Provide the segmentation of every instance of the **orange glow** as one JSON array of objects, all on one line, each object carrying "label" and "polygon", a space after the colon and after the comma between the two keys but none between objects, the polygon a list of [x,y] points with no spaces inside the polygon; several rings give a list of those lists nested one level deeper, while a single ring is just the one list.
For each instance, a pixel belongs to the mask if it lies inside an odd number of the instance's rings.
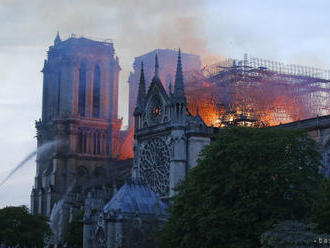
[{"label": "orange glow", "polygon": [[[199,107],[199,114],[208,126],[222,127],[227,123],[237,123],[240,125],[272,126],[313,117],[320,115],[330,114],[329,109],[322,109],[321,106],[330,106],[329,90],[318,87],[311,86],[307,79],[283,77],[271,74],[271,75],[259,73],[250,75],[238,72],[230,71],[221,78],[219,75],[207,72],[203,73],[195,72],[186,82],[186,95],[188,103],[188,109],[192,114],[196,114],[196,108]],[[329,96],[322,98],[323,93]],[[204,70],[209,69],[205,66]]]}]

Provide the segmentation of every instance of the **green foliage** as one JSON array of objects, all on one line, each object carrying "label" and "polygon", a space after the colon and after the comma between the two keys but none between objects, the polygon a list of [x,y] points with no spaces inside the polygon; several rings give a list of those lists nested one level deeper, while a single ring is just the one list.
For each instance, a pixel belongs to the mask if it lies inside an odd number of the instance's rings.
[{"label": "green foliage", "polygon": [[74,219],[70,222],[68,227],[68,231],[66,235],[65,240],[68,246],[74,248],[78,248],[83,247],[83,221],[84,211],[82,210],[80,210],[76,215]]},{"label": "green foliage", "polygon": [[303,132],[291,129],[269,128],[256,129],[235,127],[222,130],[221,134],[208,146],[203,150],[197,167],[190,170],[186,179],[177,189],[178,193],[173,199],[173,203],[170,208],[170,216],[161,233],[160,240],[161,247],[191,248],[216,247],[234,248],[255,247],[260,247],[259,240],[260,235],[271,228],[273,224],[283,220],[301,220],[309,217],[313,205],[319,197],[321,177],[319,170],[321,156],[317,151],[316,143]]},{"label": "green foliage", "polygon": [[312,221],[317,224],[316,225],[316,229],[318,232],[322,232],[329,233],[330,235],[330,179],[324,179],[323,182],[322,186],[323,190],[320,192],[322,192],[322,196],[317,203],[314,209],[313,210],[312,217]]},{"label": "green foliage", "polygon": [[268,231],[261,235],[261,240],[262,248],[308,248],[312,247],[319,242],[319,238],[325,239],[329,240],[330,236],[323,235],[321,236],[317,234],[312,232],[312,226],[309,224],[305,224],[294,221],[285,221],[278,224],[275,224],[272,230]]},{"label": "green foliage", "polygon": [[43,247],[43,240],[45,236],[50,234],[50,230],[49,226],[47,222],[47,218],[40,215],[34,215],[30,214],[25,206],[18,207],[6,207],[0,210],[0,243],[2,243],[11,246],[19,245],[22,247]]}]

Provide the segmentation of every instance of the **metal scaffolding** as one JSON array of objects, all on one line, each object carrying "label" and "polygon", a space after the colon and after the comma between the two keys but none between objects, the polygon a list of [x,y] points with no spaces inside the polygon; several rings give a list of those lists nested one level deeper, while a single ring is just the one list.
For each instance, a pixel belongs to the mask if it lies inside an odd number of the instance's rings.
[{"label": "metal scaffolding", "polygon": [[202,116],[208,125],[221,126],[230,124],[249,125],[273,125],[330,114],[330,86],[329,82],[330,70],[324,70],[317,68],[295,65],[288,65],[278,62],[256,58],[249,58],[246,53],[243,60],[227,59],[221,62],[204,68],[202,73],[195,74],[187,83],[187,96],[190,109],[194,109],[198,104]]}]

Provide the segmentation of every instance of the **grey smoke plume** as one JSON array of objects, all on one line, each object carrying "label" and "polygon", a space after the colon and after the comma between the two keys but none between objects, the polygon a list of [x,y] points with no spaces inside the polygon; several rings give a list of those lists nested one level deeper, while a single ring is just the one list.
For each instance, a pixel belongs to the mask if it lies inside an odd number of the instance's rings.
[{"label": "grey smoke plume", "polygon": [[54,145],[59,142],[55,141],[52,141],[44,144],[34,151],[26,156],[9,174],[2,180],[0,184],[0,188],[1,188],[3,184],[7,182],[17,171],[21,168],[30,160],[39,152],[39,154],[41,154],[48,150]]},{"label": "grey smoke plume", "polygon": [[[155,0],[127,0],[69,1],[63,0],[53,1],[34,0],[32,6],[21,0],[4,0],[3,7],[10,17],[16,15],[18,6],[24,10],[17,20],[13,21],[11,25],[18,28],[20,32],[11,32],[9,28],[6,34],[0,33],[0,44],[16,44],[18,40],[24,40],[24,44],[48,44],[49,38],[53,39],[57,29],[64,39],[71,33],[93,37],[113,38],[117,52],[122,59],[121,63],[131,66],[133,58],[156,48],[182,48],[185,52],[199,54],[205,57],[215,54],[209,50],[208,40],[205,36],[205,31],[207,24],[206,2],[195,0],[169,0],[165,1]],[[127,56],[129,56],[130,61],[125,61]],[[220,31],[225,27],[219,27]],[[225,28],[230,24],[226,23]],[[33,33],[34,35],[27,35]]]}]

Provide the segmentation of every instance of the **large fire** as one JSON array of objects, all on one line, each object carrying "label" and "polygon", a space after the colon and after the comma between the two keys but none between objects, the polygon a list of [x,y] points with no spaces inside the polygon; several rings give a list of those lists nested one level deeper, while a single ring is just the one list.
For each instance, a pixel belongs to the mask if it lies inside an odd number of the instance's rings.
[{"label": "large fire", "polygon": [[196,108],[199,107],[199,113],[207,125],[211,126],[221,127],[231,125],[256,126],[272,126],[297,120],[310,118],[320,115],[330,114],[328,106],[330,107],[330,90],[328,86],[328,80],[305,76],[282,74],[270,71],[265,68],[242,69],[234,66],[223,68],[215,73],[209,73],[205,67],[203,72],[194,72],[186,83],[186,93],[189,111],[193,114],[196,114]]},{"label": "large fire", "polygon": [[[197,108],[199,114],[208,126],[223,127],[232,125],[262,127],[263,126],[273,126],[294,121],[311,118],[318,116],[330,114],[330,90],[329,83],[330,81],[319,75],[323,75],[321,69],[295,66],[290,65],[286,66],[275,62],[258,60],[251,58],[252,66],[244,60],[244,64],[238,66],[234,63],[224,66],[218,64],[214,66],[205,67],[200,71],[194,71],[185,74],[189,76],[185,78],[185,93],[188,103],[188,111],[193,115],[197,114]],[[122,141],[120,159],[124,159],[133,157],[134,128],[132,126]],[[263,65],[265,62],[268,67],[276,66],[274,68],[269,69]],[[255,60],[260,64],[256,66],[254,66]]]}]

